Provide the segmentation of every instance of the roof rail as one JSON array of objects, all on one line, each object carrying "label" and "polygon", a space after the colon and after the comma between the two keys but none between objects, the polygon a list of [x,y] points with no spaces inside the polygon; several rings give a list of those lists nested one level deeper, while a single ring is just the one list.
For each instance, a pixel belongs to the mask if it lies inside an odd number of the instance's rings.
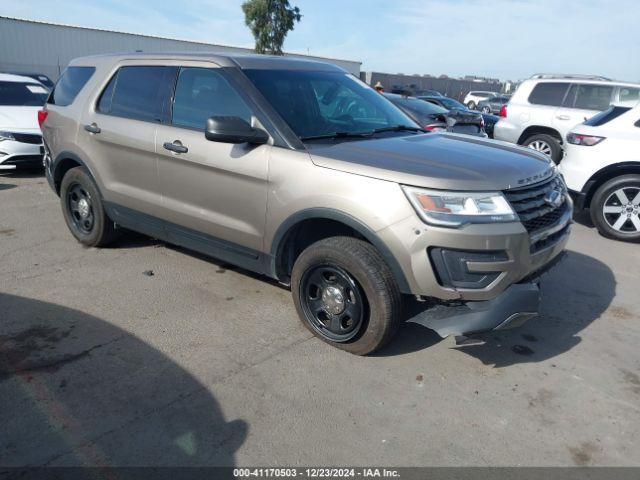
[{"label": "roof rail", "polygon": [[612,81],[611,79],[606,77],[595,75],[571,74],[558,74],[542,73],[538,73],[540,74],[535,74],[530,77],[532,79],[574,79],[589,80],[608,81]]}]

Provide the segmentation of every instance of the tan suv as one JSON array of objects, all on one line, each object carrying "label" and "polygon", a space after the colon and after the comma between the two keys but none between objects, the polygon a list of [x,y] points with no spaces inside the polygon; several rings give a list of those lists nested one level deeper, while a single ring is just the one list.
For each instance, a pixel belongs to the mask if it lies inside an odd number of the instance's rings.
[{"label": "tan suv", "polygon": [[45,163],[48,180],[60,198],[65,221],[78,242],[99,247],[111,242],[124,227],[213,256],[291,285],[295,306],[305,326],[322,340],[356,354],[368,354],[388,342],[403,318],[402,309],[406,294],[426,301],[424,311],[411,319],[444,335],[472,333],[517,325],[538,312],[537,275],[558,258],[568,240],[572,207],[563,182],[545,157],[528,149],[455,134],[427,133],[380,94],[340,68],[319,62],[261,56],[131,54],[90,57],[75,60],[62,75],[39,117],[46,145]]}]

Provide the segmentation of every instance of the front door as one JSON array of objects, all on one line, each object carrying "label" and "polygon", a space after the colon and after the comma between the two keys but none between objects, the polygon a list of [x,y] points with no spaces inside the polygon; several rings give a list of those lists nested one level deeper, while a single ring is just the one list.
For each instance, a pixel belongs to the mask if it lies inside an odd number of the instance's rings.
[{"label": "front door", "polygon": [[168,124],[158,127],[156,143],[158,158],[158,175],[162,194],[163,218],[180,227],[178,234],[191,238],[196,242],[212,242],[213,247],[234,252],[239,247],[257,252],[261,251],[264,232],[267,194],[268,164],[272,145],[231,144],[210,141],[205,138],[204,129],[207,118],[214,116],[237,116],[249,122],[255,121],[251,110],[221,69],[206,63],[180,67],[177,79],[171,117]]}]

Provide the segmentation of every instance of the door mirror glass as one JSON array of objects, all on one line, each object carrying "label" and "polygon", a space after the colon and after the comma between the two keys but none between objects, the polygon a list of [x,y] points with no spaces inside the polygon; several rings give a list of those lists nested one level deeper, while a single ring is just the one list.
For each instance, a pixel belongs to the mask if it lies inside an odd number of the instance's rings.
[{"label": "door mirror glass", "polygon": [[208,140],[217,142],[238,144],[242,143],[259,144],[263,144],[267,142],[269,138],[268,134],[263,130],[253,127],[245,120],[236,116],[214,116],[207,119],[205,130],[205,136]]}]

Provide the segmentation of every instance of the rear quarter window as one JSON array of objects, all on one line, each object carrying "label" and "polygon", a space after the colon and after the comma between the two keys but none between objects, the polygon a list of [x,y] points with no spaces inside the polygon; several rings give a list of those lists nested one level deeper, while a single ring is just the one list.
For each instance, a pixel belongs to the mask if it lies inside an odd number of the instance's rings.
[{"label": "rear quarter window", "polygon": [[592,126],[600,126],[605,124],[611,121],[625,113],[631,109],[627,107],[623,107],[615,106],[610,108],[595,115],[584,122],[585,125]]},{"label": "rear quarter window", "polygon": [[569,83],[563,83],[546,82],[542,83],[538,83],[533,89],[528,98],[529,103],[536,105],[559,106],[562,104],[565,94],[569,86]]},{"label": "rear quarter window", "polygon": [[65,69],[48,98],[47,103],[52,105],[65,106],[71,105],[80,91],[84,87],[95,71],[95,67],[90,67],[72,66]]}]

